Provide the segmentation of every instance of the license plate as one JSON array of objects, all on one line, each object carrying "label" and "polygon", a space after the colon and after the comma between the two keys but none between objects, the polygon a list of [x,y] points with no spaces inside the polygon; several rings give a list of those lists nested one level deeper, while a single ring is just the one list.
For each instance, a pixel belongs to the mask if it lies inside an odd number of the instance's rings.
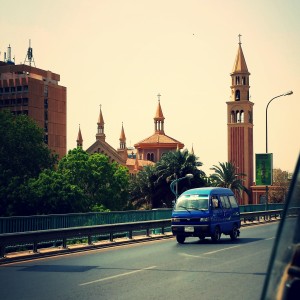
[{"label": "license plate", "polygon": [[184,229],[185,232],[194,232],[194,227],[190,226],[186,226]]}]

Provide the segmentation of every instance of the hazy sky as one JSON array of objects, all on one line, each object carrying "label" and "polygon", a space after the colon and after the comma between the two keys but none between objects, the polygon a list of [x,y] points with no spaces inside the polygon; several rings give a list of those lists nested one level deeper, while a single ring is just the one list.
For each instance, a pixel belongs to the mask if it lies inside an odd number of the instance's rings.
[{"label": "hazy sky", "polygon": [[184,143],[187,150],[192,148],[203,164],[203,170],[209,174],[212,165],[227,161],[227,108],[226,101],[230,100],[231,73],[238,47],[238,34],[242,35],[242,47],[250,74],[250,90],[251,100],[254,104],[254,153],[265,153],[265,109],[270,99],[291,89],[295,94],[274,100],[268,108],[269,152],[274,154],[274,167],[293,172],[300,148],[300,67],[300,0],[238,0],[215,1],[201,0],[65,0],[42,1],[38,0],[16,1],[0,0],[0,25],[1,31],[0,48],[2,61],[10,43],[16,63],[24,62],[30,38],[36,67],[60,74],[61,78],[60,84],[67,87],[67,149],[75,148],[79,123],[83,137],[83,149],[88,148],[95,140],[100,103],[104,117],[106,141],[117,149],[123,121],[128,146],[131,146],[154,133],[154,117],[157,105],[157,94],[161,93],[161,104],[165,119],[165,133]]}]

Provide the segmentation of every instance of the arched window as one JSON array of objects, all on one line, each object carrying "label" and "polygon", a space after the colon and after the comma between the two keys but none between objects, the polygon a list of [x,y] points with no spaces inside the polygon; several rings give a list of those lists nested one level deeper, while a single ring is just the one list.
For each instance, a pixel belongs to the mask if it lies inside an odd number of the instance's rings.
[{"label": "arched window", "polygon": [[235,113],[236,117],[235,115],[236,120],[236,123],[240,123],[240,112],[238,109]]},{"label": "arched window", "polygon": [[235,100],[238,101],[240,100],[240,90],[236,90],[235,93]]},{"label": "arched window", "polygon": [[240,112],[240,123],[244,123],[244,112],[242,109]]},{"label": "arched window", "polygon": [[153,161],[154,161],[154,153],[151,153],[150,160]]},{"label": "arched window", "polygon": [[231,114],[230,123],[236,123],[235,112],[233,111],[231,111]]},{"label": "arched window", "polygon": [[240,77],[238,76],[236,76],[236,85],[239,85],[240,83]]},{"label": "arched window", "polygon": [[147,153],[147,160],[151,160],[150,153]]}]

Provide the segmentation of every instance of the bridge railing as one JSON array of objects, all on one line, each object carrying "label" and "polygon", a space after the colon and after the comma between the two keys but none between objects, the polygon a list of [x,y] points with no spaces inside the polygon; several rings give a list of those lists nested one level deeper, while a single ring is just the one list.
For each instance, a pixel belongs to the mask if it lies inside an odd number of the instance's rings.
[{"label": "bridge railing", "polygon": [[[133,211],[100,212],[90,213],[80,213],[64,214],[42,215],[26,216],[6,217],[0,217],[0,234],[5,233],[22,232],[54,229],[78,227],[83,226],[88,226],[110,224],[125,223],[166,219],[171,218],[172,209],[153,209],[155,210]],[[260,205],[244,205],[240,206],[241,213],[246,212],[261,211],[265,210],[265,205],[258,204]],[[268,210],[283,209],[284,204],[268,204]]]},{"label": "bridge railing", "polygon": [[[166,229],[169,229],[171,225],[171,218],[166,218],[168,219],[123,223],[91,226],[84,226],[68,228],[22,232],[0,234],[0,258],[4,257],[6,252],[6,248],[15,246],[28,245],[32,245],[33,251],[34,253],[38,252],[38,248],[42,243],[51,242],[61,242],[63,249],[67,249],[67,241],[73,239],[86,239],[88,245],[92,245],[94,239],[100,236],[109,236],[109,240],[113,242],[115,234],[126,233],[128,238],[132,239],[134,232],[146,231],[146,236],[150,236],[151,231],[154,230],[159,229],[162,235],[164,234]],[[263,217],[263,219],[281,216],[282,210],[277,210],[241,213],[240,216],[244,222],[258,220]]]}]

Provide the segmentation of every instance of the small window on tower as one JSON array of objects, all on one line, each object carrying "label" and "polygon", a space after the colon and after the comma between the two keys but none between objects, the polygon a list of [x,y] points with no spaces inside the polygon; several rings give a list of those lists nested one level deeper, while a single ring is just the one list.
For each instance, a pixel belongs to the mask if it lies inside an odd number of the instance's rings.
[{"label": "small window on tower", "polygon": [[235,95],[235,100],[238,101],[240,100],[240,91],[238,90],[236,90]]}]

